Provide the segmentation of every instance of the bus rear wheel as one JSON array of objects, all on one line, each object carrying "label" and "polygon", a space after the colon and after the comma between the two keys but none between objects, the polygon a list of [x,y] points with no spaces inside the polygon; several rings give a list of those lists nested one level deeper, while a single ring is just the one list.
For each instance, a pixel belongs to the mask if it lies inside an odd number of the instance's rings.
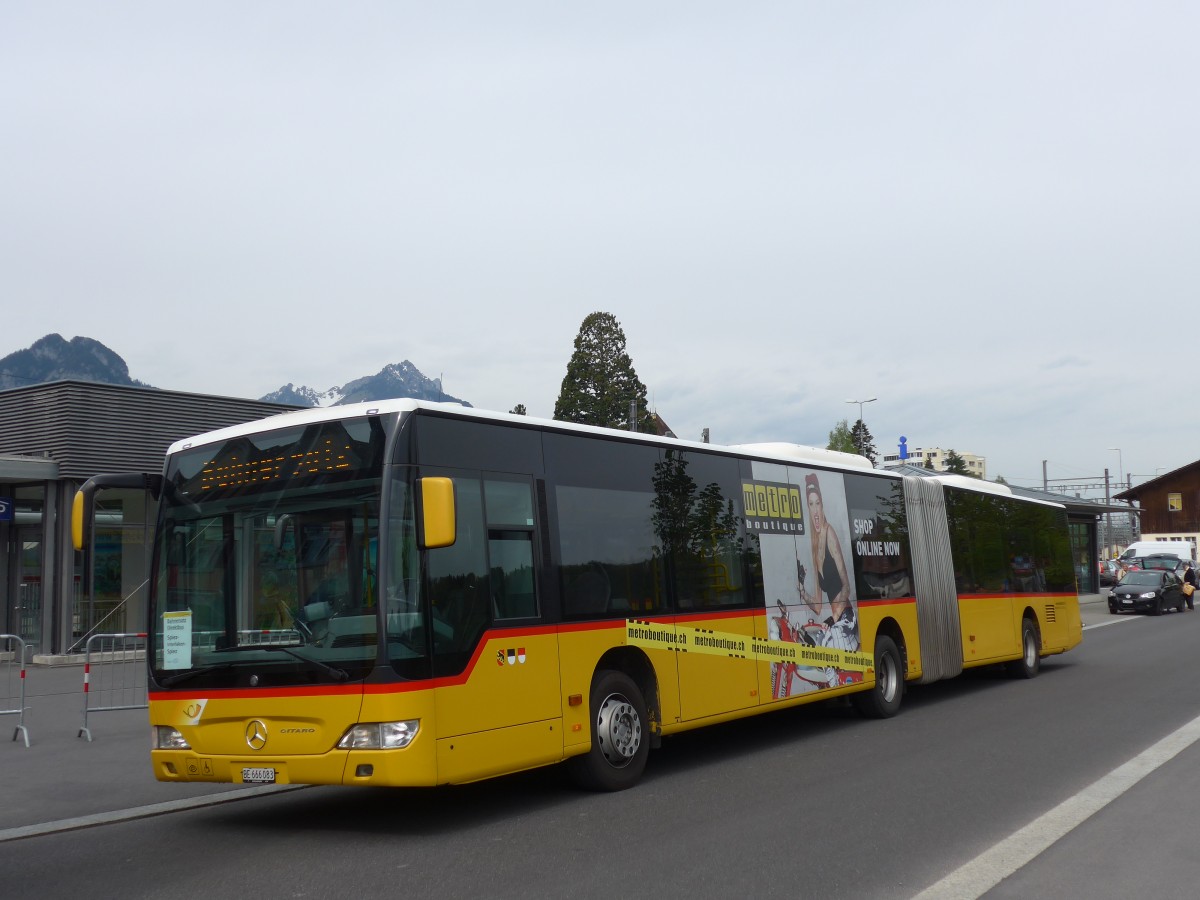
[{"label": "bus rear wheel", "polygon": [[896,715],[900,708],[904,687],[902,659],[898,647],[892,639],[885,635],[877,635],[875,643],[875,685],[869,690],[853,694],[851,698],[856,710],[865,718],[887,718]]},{"label": "bus rear wheel", "polygon": [[1008,673],[1013,677],[1020,678],[1034,678],[1040,670],[1040,637],[1037,625],[1031,618],[1024,618],[1022,624],[1022,655],[1019,659],[1011,661],[1007,664]]},{"label": "bus rear wheel", "polygon": [[598,791],[620,791],[632,786],[639,780],[644,770],[649,750],[648,720],[645,702],[640,690],[634,681],[622,672],[602,669],[594,678],[591,694],[591,747],[587,753],[567,761],[572,778],[582,787]]}]

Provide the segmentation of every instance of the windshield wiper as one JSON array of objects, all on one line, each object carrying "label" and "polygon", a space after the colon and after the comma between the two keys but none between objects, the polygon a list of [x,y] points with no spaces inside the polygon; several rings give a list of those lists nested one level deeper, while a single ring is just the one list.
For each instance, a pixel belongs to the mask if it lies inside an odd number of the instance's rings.
[{"label": "windshield wiper", "polygon": [[340,682],[349,680],[349,674],[344,670],[298,653],[287,646],[277,645],[254,645],[253,649],[257,649],[272,652],[281,652],[320,670],[329,675],[336,681]]},{"label": "windshield wiper", "polygon": [[[344,670],[298,653],[289,647],[278,645],[242,645],[235,648],[228,648],[218,651],[222,653],[252,651],[282,652],[328,675],[338,682],[349,681],[350,675]],[[164,687],[169,687],[199,675],[234,667],[235,662],[223,662],[184,671],[159,680],[159,684]],[[235,665],[243,665],[239,662]]]},{"label": "windshield wiper", "polygon": [[199,675],[230,668],[234,665],[230,661],[221,663],[189,669],[167,677],[158,679],[159,685],[163,687],[169,687],[187,680]]}]

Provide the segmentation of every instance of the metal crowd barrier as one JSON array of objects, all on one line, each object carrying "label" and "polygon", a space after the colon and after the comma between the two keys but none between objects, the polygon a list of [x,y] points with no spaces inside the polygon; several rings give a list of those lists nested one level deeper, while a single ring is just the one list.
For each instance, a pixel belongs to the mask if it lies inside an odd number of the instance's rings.
[{"label": "metal crowd barrier", "polygon": [[[18,721],[12,740],[16,741],[19,736],[23,737],[25,748],[30,746],[28,730],[24,724],[26,672],[26,644],[20,636],[9,634],[0,634],[0,693],[0,715],[18,715]],[[14,685],[14,673],[16,673],[16,682]]]},{"label": "metal crowd barrier", "polygon": [[92,738],[88,723],[90,713],[106,711],[148,708],[148,692],[146,652],[146,633],[93,634],[86,643],[83,682],[83,724],[78,734],[90,742]]}]

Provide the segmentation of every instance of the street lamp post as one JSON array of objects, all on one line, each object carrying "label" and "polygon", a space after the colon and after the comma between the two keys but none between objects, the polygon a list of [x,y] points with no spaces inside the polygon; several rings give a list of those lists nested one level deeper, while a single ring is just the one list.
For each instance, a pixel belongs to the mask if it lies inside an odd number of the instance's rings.
[{"label": "street lamp post", "polygon": [[[1114,448],[1106,448],[1111,451],[1116,451],[1118,454],[1119,465],[1118,478],[1118,485],[1124,484],[1125,476],[1123,466],[1123,460],[1121,448],[1113,447]],[[1129,485],[1125,485],[1126,489]]]},{"label": "street lamp post", "polygon": [[[1123,458],[1121,448],[1113,447],[1107,449],[1118,453],[1118,462],[1119,466],[1117,482],[1119,488],[1123,484],[1124,480]],[[1127,516],[1127,523],[1130,533],[1130,538],[1132,541],[1132,518]]]},{"label": "street lamp post", "polygon": [[[864,404],[875,401],[878,398],[870,398],[866,399],[850,399],[845,402],[859,405],[860,411],[859,423],[863,423],[863,408]],[[863,453],[862,438],[862,431],[860,430],[858,437],[858,451],[860,455]]]},{"label": "street lamp post", "polygon": [[860,408],[860,414],[859,421],[862,421],[863,415],[863,405],[870,402],[874,402],[877,398],[870,398],[868,399],[853,399],[845,401],[851,404],[858,404]]}]

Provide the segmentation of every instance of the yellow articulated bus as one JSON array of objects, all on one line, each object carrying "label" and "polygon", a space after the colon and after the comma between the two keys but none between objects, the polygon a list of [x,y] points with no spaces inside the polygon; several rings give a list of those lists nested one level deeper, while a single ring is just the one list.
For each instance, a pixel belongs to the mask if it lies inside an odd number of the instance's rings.
[{"label": "yellow articulated bus", "polygon": [[650,751],[664,736],[775,709],[845,695],[867,717],[896,714],[906,685],[952,677],[969,667],[1005,663],[1016,676],[1036,676],[1042,658],[1079,644],[1081,629],[1065,513],[1060,506],[1015,497],[1004,487],[955,476],[903,477],[873,469],[864,458],[789,445],[721,447],[410,400],[294,412],[180,441],[169,449],[162,475],[101,475],[82,486],[75,505],[75,543],[89,544],[93,494],[106,487],[146,486],[158,503],[148,609],[152,767],[158,780],[427,786],[466,782],[565,761],[581,784],[600,790],[624,789],[640,779]]}]

